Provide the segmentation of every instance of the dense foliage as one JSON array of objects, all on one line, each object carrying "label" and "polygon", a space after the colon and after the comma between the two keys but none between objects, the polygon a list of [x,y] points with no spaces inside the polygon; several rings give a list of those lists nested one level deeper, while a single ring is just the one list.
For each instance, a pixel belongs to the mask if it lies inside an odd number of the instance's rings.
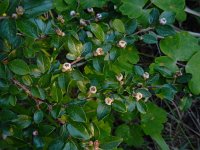
[{"label": "dense foliage", "polygon": [[186,7],[185,0],[53,0],[0,0],[0,136],[0,149],[48,149],[52,150],[103,149],[128,149],[141,148],[145,149],[150,146],[149,142],[154,141],[160,149],[166,150],[170,149],[162,132],[167,121],[167,110],[163,107],[162,103],[168,104],[173,103],[174,99],[179,99],[177,110],[186,111],[192,104],[192,100],[197,99],[200,92],[200,48],[199,39],[194,36],[200,36],[192,32],[181,31],[174,26],[186,20],[187,16],[186,12],[199,15]]}]

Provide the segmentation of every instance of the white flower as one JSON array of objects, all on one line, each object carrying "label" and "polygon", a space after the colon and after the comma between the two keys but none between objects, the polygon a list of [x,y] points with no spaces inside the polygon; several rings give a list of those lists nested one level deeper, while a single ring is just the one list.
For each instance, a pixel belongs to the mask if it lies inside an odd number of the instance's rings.
[{"label": "white flower", "polygon": [[94,12],[93,8],[87,8],[87,10],[89,13],[93,13]]},{"label": "white flower", "polygon": [[22,6],[18,6],[16,9],[16,13],[19,15],[23,15],[25,10],[24,9]]},{"label": "white flower", "polygon": [[65,21],[62,15],[58,15],[57,20],[61,22],[62,23],[66,22]]},{"label": "white flower", "polygon": [[122,81],[123,80],[123,76],[120,72],[120,74],[116,75],[116,79],[119,81]]},{"label": "white flower", "polygon": [[70,16],[76,16],[76,12],[73,10],[71,11],[70,12]]},{"label": "white flower", "polygon": [[107,105],[111,105],[112,104],[114,100],[111,98],[107,97],[106,99],[105,97],[105,102]]},{"label": "white flower", "polygon": [[33,136],[37,136],[38,135],[38,131],[36,130],[32,132]]},{"label": "white flower", "polygon": [[58,34],[57,35],[61,36],[65,36],[65,33],[61,31],[63,30],[60,30],[59,28],[54,31]]},{"label": "white flower", "polygon": [[91,86],[89,90],[89,91],[91,94],[95,94],[97,91],[97,90],[96,86]]},{"label": "white flower", "polygon": [[139,92],[135,94],[134,95],[134,96],[136,99],[138,101],[143,98],[143,94]]},{"label": "white flower", "polygon": [[102,48],[97,48],[95,52],[94,51],[94,56],[99,56],[104,55],[104,52]]},{"label": "white flower", "polygon": [[143,77],[145,80],[149,78],[149,73],[148,72],[144,72]]},{"label": "white flower", "polygon": [[101,18],[102,20],[102,14],[98,13],[96,14],[96,18],[100,20]]},{"label": "white flower", "polygon": [[80,19],[80,25],[85,26],[87,26],[87,24],[86,20],[82,19]]},{"label": "white flower", "polygon": [[161,25],[165,25],[167,22],[166,18],[160,18],[159,22],[160,22]]},{"label": "white flower", "polygon": [[62,69],[63,72],[69,71],[73,70],[72,69],[71,63],[66,62],[66,63],[63,64]]},{"label": "white flower", "polygon": [[62,15],[58,15],[57,20],[59,21],[64,18],[63,17]]},{"label": "white flower", "polygon": [[12,18],[17,19],[18,17],[19,16],[15,13],[13,13],[12,16]]},{"label": "white flower", "polygon": [[123,40],[121,40],[118,42],[118,46],[121,48],[125,48],[127,44],[127,42]]}]

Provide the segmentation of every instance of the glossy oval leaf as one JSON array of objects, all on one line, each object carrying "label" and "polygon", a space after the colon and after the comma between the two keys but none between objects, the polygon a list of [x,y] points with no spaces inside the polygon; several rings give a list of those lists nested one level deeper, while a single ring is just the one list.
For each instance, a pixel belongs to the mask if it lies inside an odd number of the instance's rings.
[{"label": "glossy oval leaf", "polygon": [[72,137],[84,140],[88,140],[90,137],[88,132],[84,125],[80,123],[71,123],[67,125],[67,128],[69,132]]},{"label": "glossy oval leaf", "polygon": [[105,35],[103,30],[100,25],[99,25],[95,23],[91,23],[90,28],[91,26],[91,30],[96,37],[98,39],[103,42],[105,39]]},{"label": "glossy oval leaf", "polygon": [[78,106],[72,106],[68,108],[67,107],[67,111],[70,117],[73,121],[79,122],[83,122],[83,123],[87,121],[86,115],[85,112],[82,107]]},{"label": "glossy oval leaf", "polygon": [[11,71],[15,73],[16,74],[21,75],[25,75],[30,73],[30,71],[29,67],[25,61],[20,59],[16,59],[11,61],[8,63],[8,65]]},{"label": "glossy oval leaf", "polygon": [[200,65],[199,61],[200,57],[200,52],[197,53],[193,56],[192,57],[188,62],[186,66],[186,71],[187,73],[191,73],[192,74],[192,78],[189,82],[189,87],[192,93],[197,95],[200,94]]}]

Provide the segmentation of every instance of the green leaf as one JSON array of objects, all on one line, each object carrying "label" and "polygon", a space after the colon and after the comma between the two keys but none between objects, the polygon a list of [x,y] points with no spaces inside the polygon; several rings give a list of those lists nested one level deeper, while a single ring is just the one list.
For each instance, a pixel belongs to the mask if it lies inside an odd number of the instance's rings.
[{"label": "green leaf", "polygon": [[56,150],[54,149],[58,150],[62,150],[63,146],[64,146],[64,142],[62,140],[58,139],[54,139],[50,144],[49,143],[48,150]]},{"label": "green leaf", "polygon": [[32,18],[30,17],[35,17],[40,15],[44,13],[50,11],[48,10],[52,9],[53,5],[53,1],[51,0],[36,0],[38,1],[32,0],[24,0],[24,1],[23,5],[25,10],[25,14],[26,16]]},{"label": "green leaf", "polygon": [[132,18],[137,18],[141,16],[143,13],[143,8],[147,1],[148,0],[122,0],[122,4],[123,3],[120,7],[119,10],[123,13],[121,14],[128,15],[128,17],[134,19]]},{"label": "green leaf", "polygon": [[83,123],[87,121],[86,115],[82,107],[78,106],[69,106],[71,107],[67,108],[67,111],[70,117],[73,121],[79,122],[83,122]]},{"label": "green leaf", "polygon": [[38,136],[34,136],[33,138],[33,142],[36,148],[42,148],[44,146],[44,142],[42,138]]},{"label": "green leaf", "polygon": [[79,57],[81,55],[83,48],[83,46],[81,42],[71,36],[68,38],[68,47],[70,51],[70,53],[76,56],[77,57]]},{"label": "green leaf", "polygon": [[43,54],[39,54],[39,56],[37,58],[37,65],[39,69],[40,69],[42,73],[45,73],[50,67],[50,60],[48,56],[47,58],[47,56]]},{"label": "green leaf", "polygon": [[174,23],[175,21],[175,13],[170,11],[165,11],[160,15],[160,19],[163,18],[165,18],[167,22],[166,21],[166,25],[169,25]]},{"label": "green leaf", "polygon": [[192,98],[190,97],[185,97],[187,96],[183,97],[180,101],[179,107],[181,111],[187,111],[192,105]]},{"label": "green leaf", "polygon": [[148,44],[154,44],[158,43],[157,36],[155,34],[151,33],[147,34],[144,34],[146,35],[142,36],[144,42]]},{"label": "green leaf", "polygon": [[116,31],[123,33],[125,33],[125,27],[123,22],[119,19],[115,19],[112,23],[113,26]]},{"label": "green leaf", "polygon": [[21,75],[25,75],[30,73],[30,71],[29,67],[26,62],[20,59],[16,59],[11,61],[8,63],[8,65],[11,71],[15,73],[16,74]]},{"label": "green leaf", "polygon": [[67,142],[63,148],[63,150],[78,150],[78,149],[76,145],[73,141],[68,141],[70,142]]},{"label": "green leaf", "polygon": [[72,137],[84,140],[86,140],[90,139],[89,133],[88,132],[84,125],[80,123],[71,123],[67,125],[67,128],[69,132]]},{"label": "green leaf", "polygon": [[162,52],[171,58],[173,58],[175,60],[181,61],[185,61],[189,60],[194,53],[198,51],[199,51],[200,47],[198,44],[198,39],[197,39],[188,33],[186,32],[180,32],[176,34],[176,35],[164,38],[160,43],[160,47]]},{"label": "green leaf", "polygon": [[64,11],[68,9],[67,4],[63,1],[65,0],[54,0],[53,2],[53,6],[60,12]]},{"label": "green leaf", "polygon": [[141,114],[141,126],[143,130],[146,135],[155,135],[160,134],[163,129],[163,122],[164,124],[167,120],[167,113],[161,108],[160,108],[154,104],[152,103],[148,103],[146,104],[147,106],[147,110],[145,114]]},{"label": "green leaf", "polygon": [[17,124],[17,125],[23,129],[29,127],[31,124],[31,118],[29,116],[25,115],[18,115],[16,119],[15,119],[11,121]]},{"label": "green leaf", "polygon": [[43,112],[40,110],[39,110],[34,113],[34,117],[33,118],[35,123],[40,124],[38,123],[42,122],[43,118]]},{"label": "green leaf", "polygon": [[112,107],[115,111],[119,111],[117,112],[123,113],[127,112],[127,110],[126,106],[123,102],[115,100],[112,104]]},{"label": "green leaf", "polygon": [[86,9],[87,8],[98,7],[102,7],[106,4],[107,0],[83,0],[85,1],[80,1],[81,6]]},{"label": "green leaf", "polygon": [[2,19],[4,20],[0,21],[0,29],[4,29],[2,30],[0,30],[0,37],[4,39],[4,38],[9,41],[9,43],[13,45],[15,47],[16,47],[20,46],[21,42],[21,38],[20,38],[15,34],[17,33],[16,24],[14,20],[12,19]]},{"label": "green leaf", "polygon": [[39,125],[39,129],[38,132],[39,132],[41,136],[47,136],[53,132],[56,128],[56,127],[49,125]]},{"label": "green leaf", "polygon": [[[200,94],[200,65],[199,60],[200,56],[200,52],[197,52],[197,53],[192,56],[192,57],[188,62],[186,66],[186,71],[187,73],[191,73],[192,74],[192,78],[189,82],[189,87],[192,93],[196,95]],[[191,47],[193,46],[191,42],[191,46],[190,44]],[[189,49],[191,50],[191,48]]]},{"label": "green leaf", "polygon": [[176,18],[180,21],[184,21],[186,19],[186,15],[184,11],[185,7],[185,0],[151,0],[152,3],[161,9],[165,10],[166,11],[171,11],[175,13],[176,14]]},{"label": "green leaf", "polygon": [[103,42],[105,39],[105,35],[103,30],[100,25],[99,25],[95,23],[91,23],[90,28],[91,26],[91,30],[96,37],[97,38],[101,41]]},{"label": "green leaf", "polygon": [[100,148],[106,150],[110,150],[116,148],[123,140],[123,139],[119,137],[110,136],[105,138],[101,140],[100,141]]},{"label": "green leaf", "polygon": [[156,96],[160,98],[161,99],[165,99],[171,101],[173,101],[174,97],[175,93],[176,95],[176,90],[171,85],[167,84],[163,85],[160,89],[159,87],[155,92],[156,92]]},{"label": "green leaf", "polygon": [[103,119],[108,115],[109,115],[110,111],[111,111],[111,107],[105,104],[101,103],[100,102],[97,108],[97,116],[98,120],[102,120]]},{"label": "green leaf", "polygon": [[159,35],[164,36],[170,36],[176,34],[175,30],[170,26],[168,25],[161,25],[156,27],[156,31]]},{"label": "green leaf", "polygon": [[38,38],[38,29],[36,25],[37,24],[35,24],[29,20],[27,18],[26,20],[24,19],[22,20],[17,20],[16,25],[17,23],[17,27],[20,31],[21,32],[27,36],[33,38]]},{"label": "green leaf", "polygon": [[53,83],[51,90],[51,96],[53,101],[58,102],[62,101],[62,97],[63,98],[61,89],[58,87],[56,83]]},{"label": "green leaf", "polygon": [[17,101],[17,100],[16,96],[10,95],[8,99],[8,100],[10,104],[10,105],[15,106]]},{"label": "green leaf", "polygon": [[157,135],[151,135],[152,139],[156,141],[156,142],[160,147],[162,150],[170,150],[167,144],[163,138],[160,134],[155,134]]},{"label": "green leaf", "polygon": [[0,3],[0,15],[1,15],[6,12],[7,9],[9,5],[9,0],[1,0]]}]

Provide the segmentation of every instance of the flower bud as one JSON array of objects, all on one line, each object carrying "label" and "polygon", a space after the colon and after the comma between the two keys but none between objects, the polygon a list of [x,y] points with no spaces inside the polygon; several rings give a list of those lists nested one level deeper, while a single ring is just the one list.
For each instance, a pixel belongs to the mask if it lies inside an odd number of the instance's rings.
[{"label": "flower bud", "polygon": [[55,30],[57,34],[57,35],[61,36],[65,36],[65,33],[61,31],[63,30],[60,30],[59,28]]},{"label": "flower bud", "polygon": [[13,19],[17,19],[18,17],[19,16],[15,13],[13,13],[12,16]]},{"label": "flower bud", "polygon": [[149,78],[149,73],[148,72],[144,72],[143,77],[145,80]]},{"label": "flower bud", "polygon": [[24,8],[22,6],[18,6],[16,9],[16,10],[17,15],[23,15],[24,13]]},{"label": "flower bud", "polygon": [[160,18],[159,22],[160,22],[161,25],[165,25],[167,22],[166,18]]},{"label": "flower bud", "polygon": [[127,42],[123,40],[120,40],[118,43],[118,47],[122,48],[126,48]]},{"label": "flower bud", "polygon": [[87,10],[89,13],[93,13],[94,11],[94,9],[92,8],[87,8]]},{"label": "flower bud", "polygon": [[95,94],[97,91],[97,90],[96,86],[91,86],[89,90],[89,91],[91,94]]},{"label": "flower bud", "polygon": [[66,62],[66,63],[63,64],[62,69],[63,72],[70,71],[72,70],[71,63]]},{"label": "flower bud", "polygon": [[94,150],[100,150],[99,147],[100,144],[98,140],[97,139],[94,143]]},{"label": "flower bud", "polygon": [[71,12],[70,10],[70,16],[74,17],[75,15],[76,17],[76,13],[73,9]]},{"label": "flower bud", "polygon": [[111,98],[107,97],[106,99],[105,97],[105,103],[108,105],[110,105],[115,101]]},{"label": "flower bud", "polygon": [[101,20],[102,18],[102,14],[98,13],[96,15],[96,19]]},{"label": "flower bud", "polygon": [[65,21],[62,15],[58,15],[57,20],[61,22],[62,23],[66,22]]},{"label": "flower bud", "polygon": [[37,136],[38,135],[38,131],[36,130],[32,132],[33,136]]},{"label": "flower bud", "polygon": [[104,55],[104,52],[102,48],[97,48],[95,52],[94,51],[94,56],[100,56]]},{"label": "flower bud", "polygon": [[85,26],[87,26],[87,24],[86,20],[82,19],[80,19],[80,25]]},{"label": "flower bud", "polygon": [[138,101],[143,98],[143,94],[139,92],[137,94],[136,92],[133,96],[137,99],[135,100]]},{"label": "flower bud", "polygon": [[123,76],[120,72],[120,74],[116,75],[116,79],[119,81],[122,81],[123,80]]}]

